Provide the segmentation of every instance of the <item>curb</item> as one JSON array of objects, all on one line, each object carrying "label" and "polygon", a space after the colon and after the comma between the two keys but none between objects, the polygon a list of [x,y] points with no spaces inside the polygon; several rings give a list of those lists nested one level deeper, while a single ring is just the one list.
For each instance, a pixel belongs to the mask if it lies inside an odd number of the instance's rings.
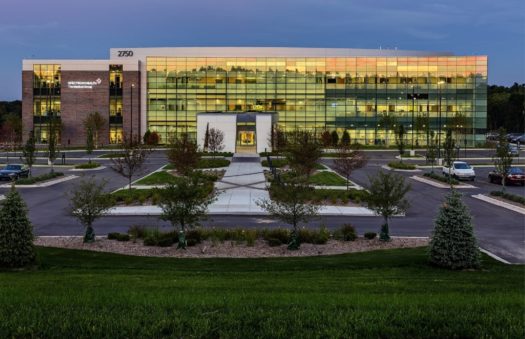
[{"label": "curb", "polygon": [[505,202],[490,197],[482,194],[479,194],[475,195],[471,195],[471,197],[488,203],[497,206],[508,209],[521,214],[525,216],[525,208],[522,208],[518,206]]},{"label": "curb", "polygon": [[80,172],[87,171],[95,171],[102,170],[108,167],[104,166],[99,166],[95,168],[81,169],[74,168],[69,170],[70,171]]},{"label": "curb", "polygon": [[513,265],[513,263],[511,263],[508,261],[496,255],[491,252],[480,247],[479,248],[479,249],[481,252],[486,254],[492,258],[502,263],[509,265]]},{"label": "curb", "polygon": [[[411,176],[410,178],[416,181],[424,183],[434,187],[445,189],[451,189],[450,185],[444,184],[439,183],[432,180],[417,176]],[[454,185],[453,188],[458,189],[477,189],[478,187],[471,185],[465,184],[462,184],[458,185]]]},{"label": "curb", "polygon": [[[75,175],[68,175],[70,176],[65,176],[61,178],[53,180],[51,180],[40,183],[29,185],[16,185],[16,182],[14,187],[19,188],[38,188],[47,187],[67,181],[77,178],[79,177]],[[12,186],[9,184],[2,184],[4,185],[0,185],[0,188],[8,188]]]}]

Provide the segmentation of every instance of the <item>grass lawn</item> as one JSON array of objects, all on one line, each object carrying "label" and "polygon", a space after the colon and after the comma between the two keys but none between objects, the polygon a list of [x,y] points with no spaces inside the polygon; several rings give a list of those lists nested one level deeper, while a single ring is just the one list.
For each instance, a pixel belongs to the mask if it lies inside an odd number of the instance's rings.
[{"label": "grass lawn", "polygon": [[161,185],[170,183],[174,183],[174,184],[178,182],[178,178],[164,171],[157,171],[147,176],[135,183],[135,185]]},{"label": "grass lawn", "polygon": [[[276,159],[272,159],[272,165],[277,168],[280,168],[288,165],[288,161],[286,159],[278,158]],[[319,163],[316,163],[315,165],[315,169],[319,170],[323,170],[327,168],[323,165]],[[263,160],[260,164],[264,167],[269,167],[268,161],[267,160]]]},{"label": "grass lawn", "polygon": [[332,172],[326,171],[322,171],[324,172],[319,172],[314,174],[310,177],[309,182],[312,184],[318,185],[335,186],[346,186],[346,180],[336,174]]},{"label": "grass lawn", "polygon": [[97,167],[102,166],[98,163],[94,162],[89,163],[89,162],[87,163],[83,163],[75,165],[75,169],[90,169],[99,168]]},{"label": "grass lawn", "polygon": [[382,337],[395,338],[418,337],[525,337],[523,285],[524,266],[503,265],[484,256],[483,270],[454,272],[427,266],[425,248],[382,251],[325,257],[257,259],[175,259],[134,257],[83,251],[38,248],[41,269],[0,273],[0,337],[100,337],[117,338],[140,337],[227,337],[244,338],[263,337],[272,338],[305,337]]},{"label": "grass lawn", "polygon": [[[200,159],[198,163],[196,168],[201,169],[214,168],[218,168],[225,167],[229,166],[230,162],[229,160],[222,158],[203,158],[205,159]],[[174,164],[169,163],[163,168],[167,170],[172,170],[176,168],[172,165]]]}]

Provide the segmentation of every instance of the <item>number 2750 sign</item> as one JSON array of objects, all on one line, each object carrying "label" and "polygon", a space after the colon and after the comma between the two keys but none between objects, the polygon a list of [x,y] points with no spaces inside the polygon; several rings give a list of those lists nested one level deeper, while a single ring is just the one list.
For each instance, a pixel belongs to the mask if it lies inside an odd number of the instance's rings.
[{"label": "number 2750 sign", "polygon": [[133,51],[129,50],[119,50],[118,53],[118,57],[132,57],[133,55]]}]

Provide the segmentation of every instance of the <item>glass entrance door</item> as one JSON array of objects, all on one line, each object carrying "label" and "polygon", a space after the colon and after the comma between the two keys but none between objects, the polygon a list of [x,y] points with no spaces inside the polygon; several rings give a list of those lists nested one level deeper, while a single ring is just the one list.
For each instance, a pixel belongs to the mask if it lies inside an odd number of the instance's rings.
[{"label": "glass entrance door", "polygon": [[238,139],[239,141],[239,145],[242,146],[254,146],[255,144],[255,133],[252,131],[239,131]]}]

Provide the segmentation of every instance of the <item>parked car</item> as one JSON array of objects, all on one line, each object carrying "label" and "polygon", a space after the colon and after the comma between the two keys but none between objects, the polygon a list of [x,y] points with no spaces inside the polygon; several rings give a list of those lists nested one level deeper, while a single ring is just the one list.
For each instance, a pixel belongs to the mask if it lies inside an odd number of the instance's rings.
[{"label": "parked car", "polygon": [[509,133],[505,136],[507,136],[507,140],[508,142],[512,142],[513,139],[518,137],[522,135],[524,133]]},{"label": "parked car", "polygon": [[443,175],[446,176],[450,175],[454,178],[459,180],[464,179],[474,181],[475,179],[475,172],[473,168],[467,163],[462,161],[454,161],[451,168],[443,166],[442,171]]},{"label": "parked car", "polygon": [[521,145],[525,140],[525,134],[522,134],[511,138],[511,142],[514,143],[518,143],[518,141]]},{"label": "parked car", "polygon": [[28,177],[29,175],[29,170],[27,166],[19,164],[10,164],[1,169],[0,172],[0,180],[5,180],[3,179],[12,180],[16,180],[20,177]]},{"label": "parked car", "polygon": [[[516,167],[512,167],[506,177],[505,183],[506,185],[511,184],[519,184],[524,187],[525,183],[525,172],[520,168]],[[490,171],[488,176],[491,183],[495,183],[502,184],[502,175],[494,171]]]},{"label": "parked car", "polygon": [[515,156],[519,156],[519,148],[515,145],[510,144],[508,145],[509,153],[510,155]]}]

